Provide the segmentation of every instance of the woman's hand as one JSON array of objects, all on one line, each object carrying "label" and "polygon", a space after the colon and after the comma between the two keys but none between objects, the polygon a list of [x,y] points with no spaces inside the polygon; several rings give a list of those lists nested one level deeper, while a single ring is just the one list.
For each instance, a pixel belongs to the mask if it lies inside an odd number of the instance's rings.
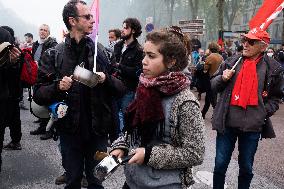
[{"label": "woman's hand", "polygon": [[143,164],[145,156],[145,148],[136,148],[134,153],[136,154],[130,159],[128,163],[131,164],[139,164],[139,165]]},{"label": "woman's hand", "polygon": [[122,158],[124,155],[124,151],[120,149],[116,149],[114,150],[109,154],[115,156],[119,158]]}]

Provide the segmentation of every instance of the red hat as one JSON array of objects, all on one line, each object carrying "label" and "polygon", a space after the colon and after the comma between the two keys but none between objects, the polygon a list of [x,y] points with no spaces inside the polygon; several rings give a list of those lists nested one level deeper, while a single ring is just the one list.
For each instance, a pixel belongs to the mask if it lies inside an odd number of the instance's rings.
[{"label": "red hat", "polygon": [[265,31],[261,30],[257,30],[253,29],[255,30],[251,30],[246,34],[244,36],[250,39],[260,40],[263,41],[267,44],[271,43],[270,42],[270,38],[269,34]]}]

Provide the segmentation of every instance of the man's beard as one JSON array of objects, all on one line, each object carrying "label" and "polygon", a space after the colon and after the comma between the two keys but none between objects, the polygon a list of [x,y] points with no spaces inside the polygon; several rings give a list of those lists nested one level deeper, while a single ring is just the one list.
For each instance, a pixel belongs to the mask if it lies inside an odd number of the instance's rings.
[{"label": "man's beard", "polygon": [[131,32],[130,34],[122,36],[121,35],[121,39],[125,41],[131,38],[132,34]]}]

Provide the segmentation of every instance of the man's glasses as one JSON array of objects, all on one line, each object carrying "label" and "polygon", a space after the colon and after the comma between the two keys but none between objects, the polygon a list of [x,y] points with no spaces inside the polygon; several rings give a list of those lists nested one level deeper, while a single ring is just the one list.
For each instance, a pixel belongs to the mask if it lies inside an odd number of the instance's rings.
[{"label": "man's glasses", "polygon": [[84,15],[79,15],[76,17],[81,17],[87,19],[85,20],[90,20],[94,17],[93,16],[92,14],[88,14]]},{"label": "man's glasses", "polygon": [[252,39],[250,39],[246,37],[242,37],[244,38],[241,38],[241,43],[243,43],[244,45],[245,41],[246,43],[247,41],[250,46],[254,46],[256,44],[260,42],[264,42],[263,43],[265,42],[263,41]]}]

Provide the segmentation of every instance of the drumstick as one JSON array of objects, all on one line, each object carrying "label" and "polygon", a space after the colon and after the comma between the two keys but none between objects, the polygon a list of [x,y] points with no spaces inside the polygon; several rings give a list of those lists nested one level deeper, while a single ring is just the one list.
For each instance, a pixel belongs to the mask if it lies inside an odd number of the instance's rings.
[{"label": "drumstick", "polygon": [[241,60],[242,58],[242,56],[240,57],[239,58],[232,68],[231,67],[231,71],[235,69],[235,68]]}]

